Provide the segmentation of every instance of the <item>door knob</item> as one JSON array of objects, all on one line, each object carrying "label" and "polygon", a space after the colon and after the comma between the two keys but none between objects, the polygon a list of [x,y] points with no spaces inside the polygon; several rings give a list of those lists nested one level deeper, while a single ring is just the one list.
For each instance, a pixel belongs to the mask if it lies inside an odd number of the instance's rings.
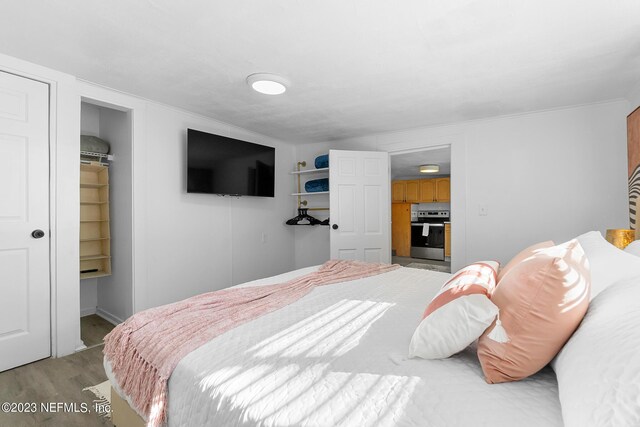
[{"label": "door knob", "polygon": [[37,229],[31,233],[32,238],[39,239],[45,236],[45,232],[43,230]]},{"label": "door knob", "polygon": [[336,230],[339,228],[337,224],[333,224],[332,227],[335,231]]}]

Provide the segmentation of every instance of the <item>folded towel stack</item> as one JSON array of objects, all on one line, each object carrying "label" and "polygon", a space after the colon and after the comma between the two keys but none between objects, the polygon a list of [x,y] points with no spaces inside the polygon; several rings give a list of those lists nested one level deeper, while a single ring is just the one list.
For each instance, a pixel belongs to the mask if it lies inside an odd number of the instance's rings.
[{"label": "folded towel stack", "polygon": [[315,167],[318,169],[325,168],[329,167],[329,156],[330,155],[327,154],[316,157],[315,162]]},{"label": "folded towel stack", "polygon": [[307,181],[305,184],[305,191],[310,193],[313,192],[318,192],[329,191],[329,178],[321,178],[323,179],[318,179]]}]

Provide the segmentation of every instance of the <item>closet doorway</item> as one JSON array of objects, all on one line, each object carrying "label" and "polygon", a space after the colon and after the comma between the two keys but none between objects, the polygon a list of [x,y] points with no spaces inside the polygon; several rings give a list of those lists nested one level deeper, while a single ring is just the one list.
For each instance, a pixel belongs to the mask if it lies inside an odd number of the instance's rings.
[{"label": "closet doorway", "polygon": [[[98,183],[101,187],[97,190],[91,189],[91,184],[83,184],[81,174],[81,227],[80,238],[81,270],[80,291],[81,338],[85,346],[90,347],[102,344],[102,339],[113,327],[133,314],[133,211],[132,152],[133,134],[131,110],[89,99],[83,98],[81,104],[81,147],[83,163],[91,162],[99,172]],[[96,147],[86,146],[91,141],[100,144],[108,142],[110,159],[92,157],[85,152]],[[83,218],[83,212],[95,212],[87,217]]]}]

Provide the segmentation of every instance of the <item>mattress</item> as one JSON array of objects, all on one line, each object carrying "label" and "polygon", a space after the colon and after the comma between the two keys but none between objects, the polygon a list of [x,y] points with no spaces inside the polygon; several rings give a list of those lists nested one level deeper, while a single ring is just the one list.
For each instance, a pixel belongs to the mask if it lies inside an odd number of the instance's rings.
[{"label": "mattress", "polygon": [[[373,426],[541,426],[562,426],[562,420],[555,373],[548,367],[537,374],[519,382],[489,385],[484,380],[479,362],[473,347],[445,360],[406,359],[409,342],[426,306],[449,275],[420,269],[402,268],[376,276],[317,288],[297,302],[229,331],[190,353],[177,366],[168,383],[168,426],[226,425],[261,426]],[[242,285],[249,286],[281,282],[314,270],[309,268]],[[121,395],[109,366],[105,360],[107,375]]]}]

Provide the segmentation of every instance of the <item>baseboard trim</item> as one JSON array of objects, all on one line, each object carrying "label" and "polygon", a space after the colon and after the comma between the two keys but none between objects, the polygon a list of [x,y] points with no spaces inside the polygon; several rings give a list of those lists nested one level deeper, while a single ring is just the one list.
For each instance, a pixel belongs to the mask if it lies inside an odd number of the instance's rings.
[{"label": "baseboard trim", "polygon": [[105,320],[106,320],[114,325],[119,325],[117,324],[123,323],[124,320],[116,316],[111,313],[104,310],[98,307],[95,314],[96,314]]},{"label": "baseboard trim", "polygon": [[97,307],[89,307],[87,308],[82,308],[80,313],[80,317],[84,317],[90,315],[96,314],[97,312]]}]

